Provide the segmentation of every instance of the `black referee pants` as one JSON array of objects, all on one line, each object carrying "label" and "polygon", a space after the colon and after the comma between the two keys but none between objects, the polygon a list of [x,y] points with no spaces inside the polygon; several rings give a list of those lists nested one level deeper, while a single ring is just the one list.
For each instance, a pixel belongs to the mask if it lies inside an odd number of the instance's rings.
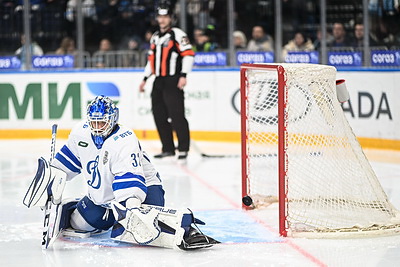
[{"label": "black referee pants", "polygon": [[190,137],[188,121],[185,117],[184,96],[184,92],[177,87],[179,76],[171,76],[169,77],[156,77],[153,85],[153,89],[151,94],[152,102],[152,111],[155,122],[162,144],[162,152],[175,152],[175,147],[173,139],[173,131],[175,131],[178,139],[178,151],[189,151],[190,141]]}]

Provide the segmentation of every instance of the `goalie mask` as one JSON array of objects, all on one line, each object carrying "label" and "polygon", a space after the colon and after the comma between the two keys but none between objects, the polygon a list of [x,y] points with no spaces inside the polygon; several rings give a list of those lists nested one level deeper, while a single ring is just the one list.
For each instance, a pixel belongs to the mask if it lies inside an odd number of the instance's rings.
[{"label": "goalie mask", "polygon": [[87,110],[87,118],[91,132],[94,138],[94,141],[97,147],[101,147],[103,143],[105,138],[110,134],[118,122],[119,114],[119,109],[115,105],[111,99],[105,96],[98,96],[88,105]]}]

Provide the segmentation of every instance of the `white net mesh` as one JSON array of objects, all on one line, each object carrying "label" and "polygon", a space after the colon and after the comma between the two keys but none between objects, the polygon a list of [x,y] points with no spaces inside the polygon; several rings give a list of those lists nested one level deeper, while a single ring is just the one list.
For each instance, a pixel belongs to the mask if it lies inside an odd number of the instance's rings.
[{"label": "white net mesh", "polygon": [[[328,66],[296,64],[283,64],[286,96],[284,118],[279,118],[286,128],[285,134],[279,138],[285,138],[286,145],[285,158],[286,224],[287,230],[293,235],[306,232],[331,233],[346,232],[367,232],[386,229],[398,231],[399,215],[397,210],[391,205],[344,115],[336,96],[336,69]],[[246,140],[247,172],[244,178],[247,182],[247,194],[251,196],[256,207],[264,206],[278,199],[278,153],[278,132],[278,71],[274,68],[248,68],[246,72],[246,91],[246,111],[241,113],[246,119],[247,136]]]}]

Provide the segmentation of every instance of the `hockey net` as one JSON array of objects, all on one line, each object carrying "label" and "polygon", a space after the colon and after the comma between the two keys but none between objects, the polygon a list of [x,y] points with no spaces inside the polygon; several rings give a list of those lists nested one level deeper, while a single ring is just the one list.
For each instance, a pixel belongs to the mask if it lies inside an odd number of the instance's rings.
[{"label": "hockey net", "polygon": [[279,201],[279,230],[281,235],[313,237],[339,237],[400,232],[400,214],[389,201],[348,122],[336,97],[336,71],[335,67],[312,64],[283,64],[279,65],[257,64],[246,64],[241,66],[242,150],[242,197],[250,196],[253,201],[251,207],[258,209]]}]

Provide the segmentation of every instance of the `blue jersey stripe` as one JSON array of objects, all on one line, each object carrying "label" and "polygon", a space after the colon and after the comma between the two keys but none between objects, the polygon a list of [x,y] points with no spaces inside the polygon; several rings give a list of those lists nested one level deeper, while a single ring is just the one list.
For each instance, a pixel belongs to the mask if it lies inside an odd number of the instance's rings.
[{"label": "blue jersey stripe", "polygon": [[130,172],[126,173],[121,176],[115,176],[114,179],[116,180],[121,179],[125,179],[134,178],[138,179],[144,183],[145,183],[145,178],[143,176],[134,174]]},{"label": "blue jersey stripe", "polygon": [[114,182],[112,185],[113,191],[119,190],[122,189],[135,188],[135,187],[140,189],[145,193],[147,194],[147,187],[142,183],[138,181],[129,181],[125,182]]},{"label": "blue jersey stripe", "polygon": [[80,169],[77,168],[68,161],[62,154],[58,153],[57,153],[55,157],[56,159],[71,171],[76,173],[80,173]]},{"label": "blue jersey stripe", "polygon": [[81,168],[82,168],[81,163],[79,160],[71,151],[65,144],[61,149],[62,152],[78,166]]}]

